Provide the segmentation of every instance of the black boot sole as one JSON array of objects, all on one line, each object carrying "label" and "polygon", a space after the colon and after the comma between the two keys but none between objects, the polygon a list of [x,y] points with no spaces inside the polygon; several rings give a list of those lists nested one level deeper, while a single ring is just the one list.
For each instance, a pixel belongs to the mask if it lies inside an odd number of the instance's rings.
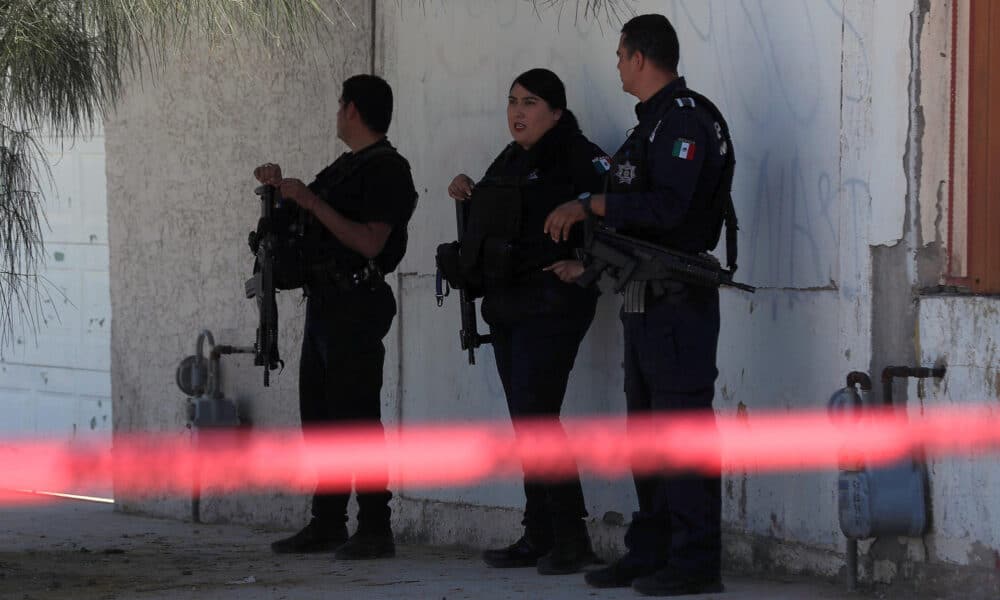
[{"label": "black boot sole", "polygon": [[504,569],[536,567],[538,561],[538,557],[532,560],[528,559],[508,560],[493,560],[483,557],[483,562],[488,566],[492,568]]},{"label": "black boot sole", "polygon": [[592,554],[571,562],[552,564],[548,561],[540,559],[537,564],[537,570],[540,575],[562,575],[578,573],[593,565],[604,564],[596,555]]}]

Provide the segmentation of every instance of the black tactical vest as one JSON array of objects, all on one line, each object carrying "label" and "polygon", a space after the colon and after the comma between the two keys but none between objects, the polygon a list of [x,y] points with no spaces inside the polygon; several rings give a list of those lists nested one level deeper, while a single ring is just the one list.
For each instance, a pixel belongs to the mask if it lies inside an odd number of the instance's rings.
[{"label": "black tactical vest", "polygon": [[[340,271],[352,272],[367,267],[369,261],[353,250],[345,246],[316,219],[312,216],[306,224],[306,233],[308,252],[307,267],[328,267]],[[409,163],[395,148],[386,145],[364,150],[345,161],[338,161],[317,175],[317,180],[322,180],[322,189],[327,190],[335,189],[360,173],[364,167],[376,159],[384,157],[401,162],[409,170]],[[384,251],[372,261],[382,274],[392,272],[402,260],[406,245],[405,238],[401,249],[394,254]],[[406,236],[407,232],[404,227],[398,234]]]},{"label": "black tactical vest", "polygon": [[728,125],[716,106],[703,96],[689,89],[682,88],[675,91],[653,118],[639,124],[612,158],[606,182],[606,192],[613,193],[643,192],[651,189],[648,161],[649,147],[656,132],[671,110],[696,110],[697,105],[705,108],[711,115],[720,148],[725,155],[724,165],[717,181],[708,189],[699,181],[689,214],[681,224],[669,231],[650,228],[631,228],[623,233],[670,248],[691,253],[710,251],[716,247],[720,238],[723,223],[727,231],[727,260],[729,269],[735,271],[737,256],[736,232],[738,228],[731,197],[731,190],[735,164],[734,150]]}]

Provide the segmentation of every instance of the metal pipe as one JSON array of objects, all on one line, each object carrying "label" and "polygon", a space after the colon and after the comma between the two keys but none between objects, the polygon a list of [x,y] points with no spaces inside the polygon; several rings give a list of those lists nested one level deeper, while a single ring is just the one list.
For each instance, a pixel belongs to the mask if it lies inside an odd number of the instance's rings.
[{"label": "metal pipe", "polygon": [[864,391],[872,391],[872,383],[868,374],[860,371],[852,371],[847,376],[846,383],[847,387],[854,388],[852,387],[859,386]]},{"label": "metal pipe", "polygon": [[[846,587],[849,592],[853,592],[857,589],[858,577],[858,544],[857,539],[848,537],[846,540]],[[852,389],[857,386],[864,392],[870,392],[872,389],[872,382],[870,376],[866,373],[858,371],[853,371],[848,374],[846,380],[847,387]]]},{"label": "metal pipe", "polygon": [[206,394],[211,398],[222,398],[220,379],[220,356],[225,355],[242,353],[249,354],[255,354],[255,349],[251,347],[237,347],[229,345],[221,345],[217,346],[213,345],[209,358],[209,383],[206,389]]},{"label": "metal pipe", "polygon": [[204,358],[203,346],[206,338],[213,349],[215,345],[213,334],[208,330],[206,329],[200,332],[196,344],[196,355],[200,358]]},{"label": "metal pipe", "polygon": [[846,587],[849,592],[855,591],[857,587],[858,577],[858,543],[856,539],[852,538],[847,538],[846,553],[847,562],[846,567]]},{"label": "metal pipe", "polygon": [[916,378],[920,379],[929,378],[943,378],[946,373],[946,367],[936,367],[932,368],[924,367],[888,366],[883,369],[881,377],[883,396],[883,404],[888,407],[893,406],[893,380],[896,378]]}]

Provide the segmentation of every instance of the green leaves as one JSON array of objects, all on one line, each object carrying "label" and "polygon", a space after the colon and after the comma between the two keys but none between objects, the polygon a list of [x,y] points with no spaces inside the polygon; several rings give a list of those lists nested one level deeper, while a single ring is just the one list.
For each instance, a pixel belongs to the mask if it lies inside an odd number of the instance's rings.
[{"label": "green leaves", "polygon": [[[0,349],[8,344],[16,318],[37,331],[38,307],[47,294],[36,273],[44,258],[42,231],[45,220],[39,181],[48,175],[48,166],[37,136],[71,137],[90,131],[91,125],[113,108],[128,74],[145,69],[154,72],[165,63],[168,49],[183,45],[196,35],[222,41],[249,38],[260,44],[290,50],[302,49],[304,42],[338,22],[324,12],[316,0],[0,0]],[[350,19],[338,0],[334,0],[343,21]]]}]

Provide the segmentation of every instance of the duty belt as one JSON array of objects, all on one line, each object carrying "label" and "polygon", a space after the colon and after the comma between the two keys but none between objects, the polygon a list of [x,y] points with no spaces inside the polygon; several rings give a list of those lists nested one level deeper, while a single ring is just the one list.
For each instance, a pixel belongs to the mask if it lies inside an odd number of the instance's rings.
[{"label": "duty belt", "polygon": [[384,275],[379,267],[371,259],[364,267],[354,270],[348,270],[338,267],[334,261],[321,265],[310,267],[308,281],[302,288],[307,296],[318,290],[334,288],[340,291],[352,291],[366,284],[373,289],[376,282],[384,280]]}]

